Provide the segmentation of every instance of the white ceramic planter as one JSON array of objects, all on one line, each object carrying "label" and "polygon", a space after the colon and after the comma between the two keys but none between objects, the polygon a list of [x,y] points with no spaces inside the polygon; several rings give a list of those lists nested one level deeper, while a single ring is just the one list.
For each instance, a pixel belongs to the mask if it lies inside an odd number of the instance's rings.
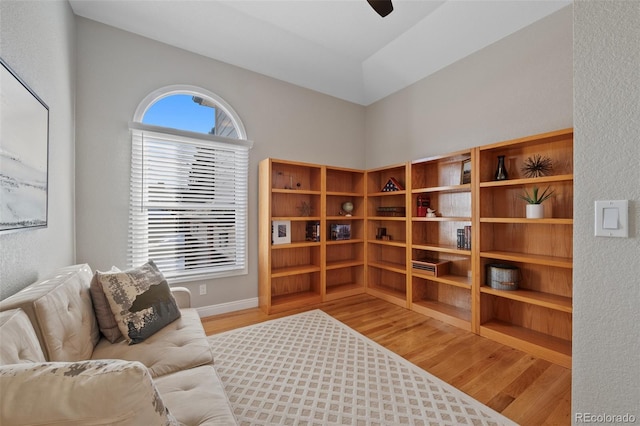
[{"label": "white ceramic planter", "polygon": [[544,218],[544,205],[542,204],[527,204],[526,207],[526,218],[533,219],[539,219]]}]

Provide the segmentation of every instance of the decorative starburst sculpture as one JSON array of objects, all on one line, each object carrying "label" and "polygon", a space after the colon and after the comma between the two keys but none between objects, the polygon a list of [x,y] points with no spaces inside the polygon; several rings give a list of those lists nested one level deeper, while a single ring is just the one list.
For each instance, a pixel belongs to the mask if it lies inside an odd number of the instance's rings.
[{"label": "decorative starburst sculpture", "polygon": [[548,157],[537,154],[532,157],[528,157],[525,161],[521,169],[524,175],[528,178],[539,177],[544,176],[550,173],[552,169],[552,160]]},{"label": "decorative starburst sculpture", "polygon": [[300,206],[298,208],[299,211],[301,216],[310,216],[311,214],[312,209],[311,204],[305,201],[302,201]]}]

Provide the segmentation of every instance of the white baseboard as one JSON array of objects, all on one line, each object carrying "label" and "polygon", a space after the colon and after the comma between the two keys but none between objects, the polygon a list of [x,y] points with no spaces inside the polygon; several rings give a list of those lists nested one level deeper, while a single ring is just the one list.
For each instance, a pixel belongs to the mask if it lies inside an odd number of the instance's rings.
[{"label": "white baseboard", "polygon": [[214,305],[207,306],[195,308],[201,318],[231,312],[247,309],[258,307],[258,297],[255,298],[247,299]]}]

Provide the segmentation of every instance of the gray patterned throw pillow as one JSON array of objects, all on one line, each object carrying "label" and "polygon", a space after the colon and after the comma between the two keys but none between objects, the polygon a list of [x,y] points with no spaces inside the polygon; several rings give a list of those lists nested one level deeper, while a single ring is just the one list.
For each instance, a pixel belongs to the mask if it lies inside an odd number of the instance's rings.
[{"label": "gray patterned throw pillow", "polygon": [[110,273],[97,273],[97,279],[101,286],[120,330],[127,341],[131,344],[139,343],[180,317],[180,311],[163,274],[159,270],[152,260],[139,267],[125,271]]},{"label": "gray patterned throw pillow", "polygon": [[[96,271],[90,283],[90,292],[93,304],[95,315],[101,332],[110,343],[114,343],[120,339],[122,339],[122,335],[103,290],[102,286],[98,280],[98,275],[100,272]],[[113,267],[108,273],[113,273],[120,272],[119,268]]]}]

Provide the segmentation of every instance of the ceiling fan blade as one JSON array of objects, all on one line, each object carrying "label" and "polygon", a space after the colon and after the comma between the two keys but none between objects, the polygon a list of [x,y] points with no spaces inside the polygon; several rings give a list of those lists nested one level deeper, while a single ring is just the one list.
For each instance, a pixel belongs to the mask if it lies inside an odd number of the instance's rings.
[{"label": "ceiling fan blade", "polygon": [[381,17],[385,17],[393,11],[393,6],[391,0],[366,0],[371,6]]}]

